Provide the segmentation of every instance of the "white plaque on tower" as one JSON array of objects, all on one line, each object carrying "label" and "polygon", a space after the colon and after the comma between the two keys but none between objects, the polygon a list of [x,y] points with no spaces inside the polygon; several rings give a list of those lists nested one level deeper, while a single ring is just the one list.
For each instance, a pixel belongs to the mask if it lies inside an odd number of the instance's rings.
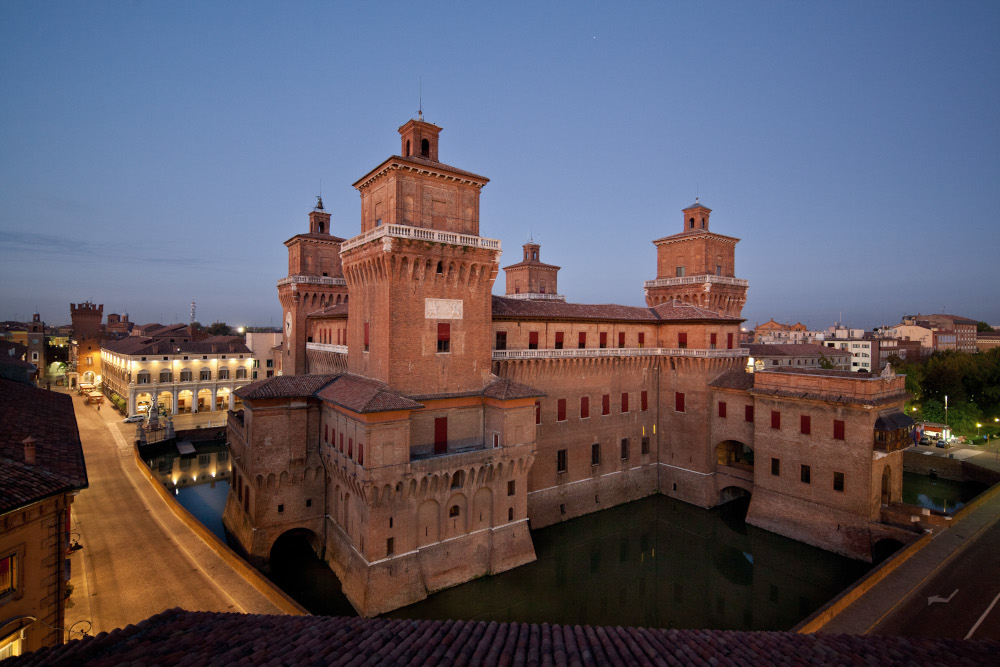
[{"label": "white plaque on tower", "polygon": [[425,319],[463,319],[463,300],[437,299],[425,298]]}]

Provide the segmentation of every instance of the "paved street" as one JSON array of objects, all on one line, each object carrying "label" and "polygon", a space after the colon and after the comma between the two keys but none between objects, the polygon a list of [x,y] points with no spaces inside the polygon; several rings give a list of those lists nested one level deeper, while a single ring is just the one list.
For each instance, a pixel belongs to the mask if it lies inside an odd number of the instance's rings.
[{"label": "paved street", "polygon": [[[67,626],[75,637],[91,623],[89,635],[137,622],[163,610],[177,606],[190,610],[234,611],[266,614],[287,613],[294,608],[260,592],[222,559],[201,537],[175,516],[167,504],[135,466],[129,441],[135,425],[121,425],[122,416],[107,405],[99,412],[74,394],[73,398],[91,487],[81,492],[74,503],[72,530],[84,548],[71,554],[73,594],[67,608]],[[225,413],[214,413],[216,419]]]}]

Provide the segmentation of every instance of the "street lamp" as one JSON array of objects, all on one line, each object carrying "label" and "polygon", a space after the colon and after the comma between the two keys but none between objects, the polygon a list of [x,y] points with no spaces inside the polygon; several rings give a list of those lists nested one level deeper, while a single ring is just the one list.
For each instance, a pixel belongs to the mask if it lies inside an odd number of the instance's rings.
[{"label": "street lamp", "polygon": [[977,438],[979,437],[982,424],[977,422],[976,427],[977,425]]}]

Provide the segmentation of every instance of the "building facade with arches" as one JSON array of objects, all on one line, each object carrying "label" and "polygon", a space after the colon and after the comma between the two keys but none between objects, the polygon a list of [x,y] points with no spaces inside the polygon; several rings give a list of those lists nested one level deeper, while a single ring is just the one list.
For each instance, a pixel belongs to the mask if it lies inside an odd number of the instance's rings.
[{"label": "building facade with arches", "polygon": [[900,410],[906,398],[903,376],[792,369],[750,372],[739,339],[748,282],[735,276],[735,238],[709,230],[709,209],[699,202],[684,209],[681,231],[656,240],[656,278],[645,283],[646,307],[571,303],[556,293],[558,266],[541,264],[538,243],[525,244],[523,261],[509,267],[506,295],[491,294],[499,269],[500,242],[479,235],[479,193],[489,179],[438,162],[438,128],[418,118],[401,126],[402,155],[392,156],[355,183],[361,195],[361,232],[345,240],[330,234],[329,215],[319,207],[310,214],[310,232],[289,239],[289,275],[277,284],[285,319],[281,375],[238,390],[245,408],[228,416],[235,482],[225,509],[225,525],[252,559],[265,566],[273,544],[284,534],[302,533],[340,578],[348,598],[364,616],[410,604],[437,590],[535,559],[528,526],[538,528],[660,492],[707,509],[749,493],[748,523],[855,558],[871,560],[873,543],[888,536],[904,543],[919,535],[883,523],[882,507],[900,498],[902,449],[913,427]]}]

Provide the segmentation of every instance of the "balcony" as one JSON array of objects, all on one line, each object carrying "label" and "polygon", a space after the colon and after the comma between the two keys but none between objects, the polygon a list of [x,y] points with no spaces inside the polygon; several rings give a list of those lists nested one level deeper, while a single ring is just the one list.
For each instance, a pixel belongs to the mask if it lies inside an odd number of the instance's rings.
[{"label": "balcony", "polygon": [[537,300],[558,301],[565,302],[565,296],[557,294],[531,293],[517,293],[513,294],[503,294],[504,298],[524,300]]},{"label": "balcony", "polygon": [[294,275],[296,276],[289,276],[281,279],[276,283],[279,287],[284,285],[293,284],[302,284],[326,286],[341,286],[346,287],[346,279],[339,277],[317,276]]},{"label": "balcony", "polygon": [[501,247],[501,241],[477,236],[467,235],[402,225],[383,225],[345,241],[341,246],[341,255],[352,249],[381,238],[398,238],[415,240],[459,246],[490,249],[499,251]]},{"label": "balcony", "polygon": [[494,361],[513,359],[601,357],[648,357],[665,356],[707,358],[733,358],[746,357],[749,351],[745,348],[725,349],[657,348],[578,348],[574,349],[494,350],[492,356]]},{"label": "balcony", "polygon": [[312,342],[307,342],[306,345],[307,350],[309,350],[332,353],[347,355],[348,351],[348,347],[345,345],[325,344]]},{"label": "balcony", "polygon": [[733,277],[710,275],[697,275],[695,276],[686,276],[671,278],[661,278],[644,282],[644,287],[647,289],[655,287],[664,287],[710,283],[728,285],[732,285],[742,287],[748,287],[748,280],[744,279],[738,279]]}]

